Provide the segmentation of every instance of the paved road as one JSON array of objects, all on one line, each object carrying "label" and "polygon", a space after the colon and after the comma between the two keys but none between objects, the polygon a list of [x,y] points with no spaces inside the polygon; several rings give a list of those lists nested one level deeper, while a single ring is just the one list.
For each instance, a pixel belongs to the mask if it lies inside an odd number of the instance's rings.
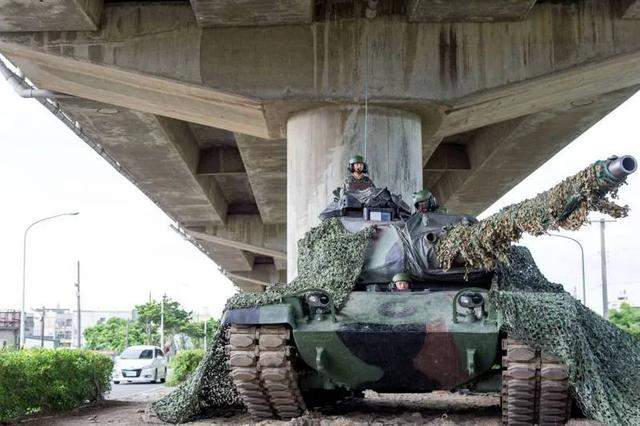
[{"label": "paved road", "polygon": [[106,395],[106,399],[112,400],[129,401],[136,401],[145,402],[154,400],[170,391],[164,384],[130,383],[132,384],[112,384],[112,390]]}]

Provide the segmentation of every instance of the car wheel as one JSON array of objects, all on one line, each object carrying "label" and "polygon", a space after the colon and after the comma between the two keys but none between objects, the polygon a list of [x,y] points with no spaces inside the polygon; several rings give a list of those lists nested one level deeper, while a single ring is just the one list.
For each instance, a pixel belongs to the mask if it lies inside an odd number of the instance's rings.
[{"label": "car wheel", "polygon": [[120,381],[113,381],[113,383],[117,385],[118,384],[120,384]]}]

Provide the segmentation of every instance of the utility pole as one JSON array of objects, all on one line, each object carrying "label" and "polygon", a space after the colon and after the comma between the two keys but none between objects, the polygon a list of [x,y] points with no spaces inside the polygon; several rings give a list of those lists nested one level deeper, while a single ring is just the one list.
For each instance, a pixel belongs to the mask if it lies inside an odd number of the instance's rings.
[{"label": "utility pole", "polygon": [[44,346],[44,337],[45,321],[46,309],[43,305],[42,309],[41,320],[41,348],[45,347]]},{"label": "utility pole", "polygon": [[207,347],[207,319],[205,319],[204,324],[204,339],[203,348],[205,353],[206,353]]},{"label": "utility pole", "polygon": [[127,320],[125,327],[125,339],[124,346],[126,349],[129,345],[128,343],[129,325],[129,320]]},{"label": "utility pole", "polygon": [[602,286],[603,313],[604,319],[608,319],[608,305],[607,282],[607,269],[606,260],[605,237],[605,220],[603,217],[600,221],[601,262]]},{"label": "utility pole", "polygon": [[82,344],[82,340],[81,317],[81,312],[80,289],[80,263],[81,262],[77,261],[77,279],[76,283],[77,297],[77,328],[78,332],[77,337],[77,348],[81,350]]},{"label": "utility pole", "polygon": [[166,294],[162,295],[161,305],[160,326],[160,346],[161,350],[164,350],[164,305]]}]

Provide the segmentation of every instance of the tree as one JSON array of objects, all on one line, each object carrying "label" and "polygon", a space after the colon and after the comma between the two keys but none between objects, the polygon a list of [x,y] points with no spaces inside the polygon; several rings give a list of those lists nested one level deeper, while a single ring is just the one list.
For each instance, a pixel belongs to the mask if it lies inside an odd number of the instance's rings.
[{"label": "tree", "polygon": [[[153,335],[150,340],[146,339],[148,344],[154,344],[159,343],[159,329],[161,321],[161,313],[162,309],[160,301],[153,300],[141,305],[136,305],[137,317],[136,324],[144,331]],[[179,303],[164,295],[164,333],[166,337],[182,332],[191,320],[192,313],[183,309]]]},{"label": "tree", "polygon": [[[87,349],[102,350],[110,350],[120,352],[125,348],[125,342],[130,346],[144,343],[145,335],[144,330],[136,324],[121,318],[110,318],[107,321],[88,328],[84,331],[84,335]],[[127,331],[127,322],[129,326]]]},{"label": "tree", "polygon": [[[203,348],[204,329],[204,325],[205,321],[195,321],[188,323],[182,331],[183,332],[190,337],[193,343],[194,347],[199,348]],[[207,345],[210,346],[213,340],[213,337],[220,327],[220,322],[213,318],[211,318],[206,321],[207,323]]]},{"label": "tree", "polygon": [[632,307],[627,303],[623,303],[618,310],[610,310],[609,317],[610,321],[622,329],[635,336],[640,338],[640,308]]}]

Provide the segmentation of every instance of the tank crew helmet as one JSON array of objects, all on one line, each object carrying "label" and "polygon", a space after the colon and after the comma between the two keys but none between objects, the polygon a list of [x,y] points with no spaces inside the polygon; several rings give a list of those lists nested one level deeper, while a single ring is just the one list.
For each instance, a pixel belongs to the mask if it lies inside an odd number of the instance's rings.
[{"label": "tank crew helmet", "polygon": [[414,206],[417,210],[419,205],[422,203],[426,203],[426,211],[431,212],[437,210],[439,206],[435,197],[428,189],[423,189],[423,190],[416,192],[412,194],[413,196]]},{"label": "tank crew helmet", "polygon": [[390,285],[390,291],[409,291],[411,282],[411,276],[405,272],[401,272],[394,275],[392,279],[392,283]]},{"label": "tank crew helmet", "polygon": [[359,163],[363,164],[363,173],[367,173],[368,171],[367,163],[365,161],[363,156],[359,155],[354,155],[349,159],[348,170],[351,174],[355,171],[354,166]]},{"label": "tank crew helmet", "polygon": [[411,277],[408,273],[402,272],[395,274],[392,279],[392,282],[395,283],[401,281],[411,282]]}]

